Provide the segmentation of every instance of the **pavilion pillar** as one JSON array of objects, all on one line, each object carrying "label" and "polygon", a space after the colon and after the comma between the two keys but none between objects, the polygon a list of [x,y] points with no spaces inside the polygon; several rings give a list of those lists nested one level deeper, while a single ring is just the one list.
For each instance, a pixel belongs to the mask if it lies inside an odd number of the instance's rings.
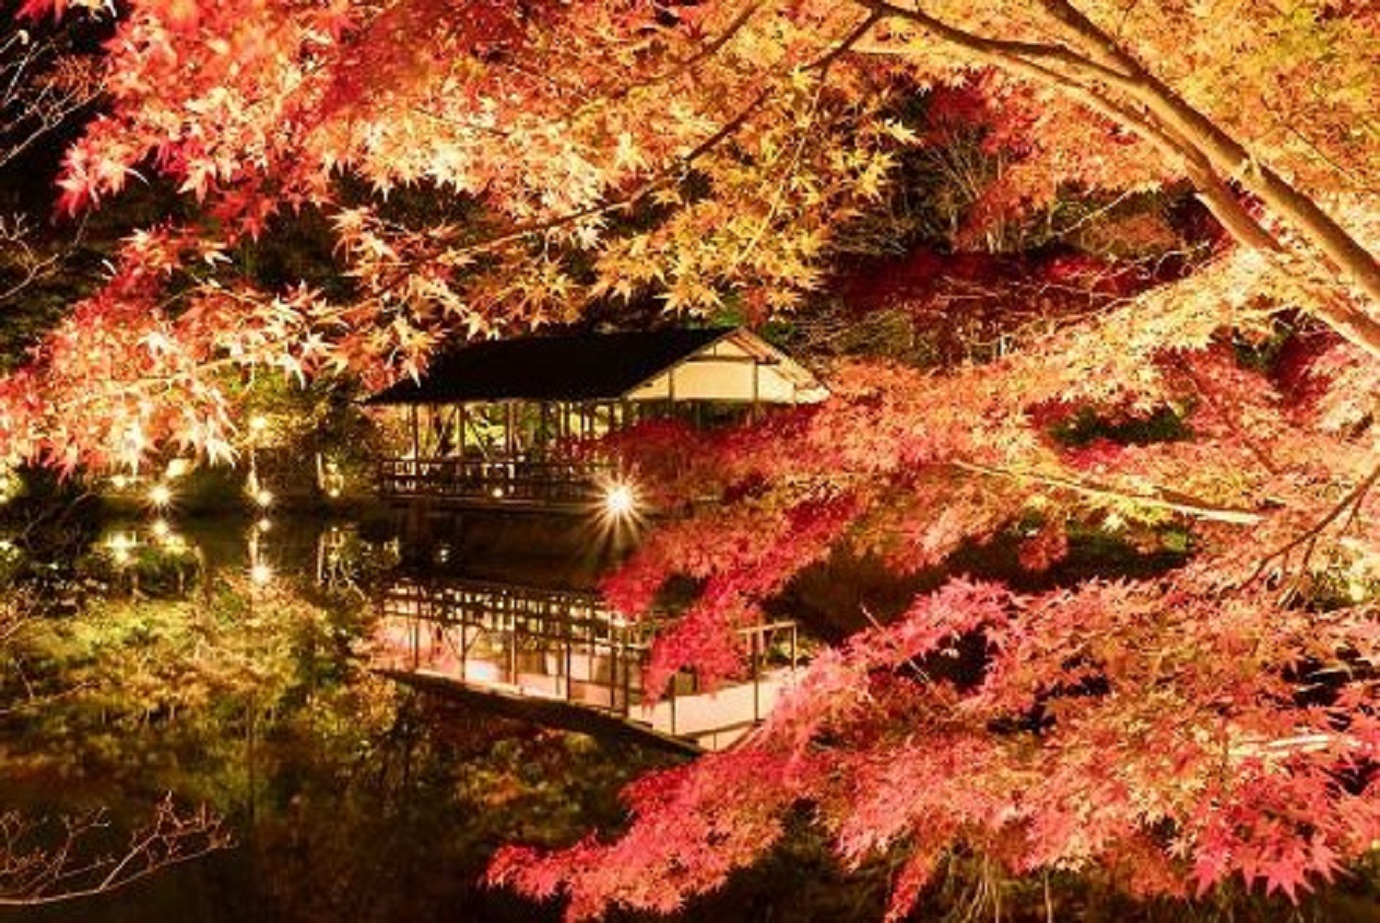
[{"label": "pavilion pillar", "polygon": [[760,363],[754,357],[752,368],[752,372],[751,419],[754,423],[758,421],[760,413]]}]

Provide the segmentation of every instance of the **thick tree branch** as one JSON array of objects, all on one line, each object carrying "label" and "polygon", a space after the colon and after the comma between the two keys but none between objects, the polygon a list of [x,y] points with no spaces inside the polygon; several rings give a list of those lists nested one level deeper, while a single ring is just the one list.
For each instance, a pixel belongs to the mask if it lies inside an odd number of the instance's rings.
[{"label": "thick tree branch", "polygon": [[[1279,252],[1280,244],[1239,202],[1219,173],[1230,176],[1303,234],[1330,261],[1380,304],[1380,263],[1308,197],[1297,191],[1269,168],[1257,162],[1245,148],[1160,81],[1066,0],[1041,0],[1042,6],[1058,21],[1068,27],[1076,44],[1088,51],[1086,56],[1064,46],[999,40],[963,31],[916,8],[899,6],[884,0],[853,0],[866,9],[905,20],[1004,69],[1058,87],[1097,112],[1131,128],[1183,162],[1205,203],[1233,237],[1247,247],[1269,253]],[[1312,310],[1346,339],[1380,357],[1380,321],[1340,297],[1313,298]],[[1117,89],[1146,108],[1143,114],[1109,96],[1108,89]]]},{"label": "thick tree branch", "polygon": [[[1042,0],[1043,6],[1072,29],[1081,41],[1100,49],[1102,55],[1127,72],[1131,79],[1123,87],[1160,118],[1204,152],[1218,170],[1234,178],[1246,189],[1290,223],[1376,302],[1380,304],[1380,262],[1354,239],[1309,197],[1302,194],[1267,166],[1259,162],[1243,146],[1146,69],[1067,0]],[[1346,305],[1321,305],[1318,312],[1351,339],[1360,338],[1368,350],[1380,355],[1380,324],[1372,317]]]}]

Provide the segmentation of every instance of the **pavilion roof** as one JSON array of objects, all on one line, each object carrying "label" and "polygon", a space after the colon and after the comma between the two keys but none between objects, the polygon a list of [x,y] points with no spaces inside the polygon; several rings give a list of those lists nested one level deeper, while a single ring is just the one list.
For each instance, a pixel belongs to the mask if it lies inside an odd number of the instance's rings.
[{"label": "pavilion roof", "polygon": [[435,404],[511,400],[552,401],[618,400],[626,397],[657,376],[703,352],[723,339],[749,340],[774,354],[775,349],[742,328],[715,327],[698,329],[669,329],[633,332],[540,336],[475,342],[436,357],[419,380],[405,379],[367,399],[370,405]]}]

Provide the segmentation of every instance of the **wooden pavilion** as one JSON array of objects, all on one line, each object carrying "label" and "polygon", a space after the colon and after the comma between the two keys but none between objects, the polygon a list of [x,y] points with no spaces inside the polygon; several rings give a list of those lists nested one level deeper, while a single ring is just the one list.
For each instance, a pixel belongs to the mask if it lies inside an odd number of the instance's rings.
[{"label": "wooden pavilion", "polygon": [[534,337],[474,343],[437,359],[420,380],[405,380],[370,398],[366,403],[394,414],[409,448],[399,456],[381,459],[378,484],[385,498],[454,507],[587,508],[617,470],[613,460],[575,456],[568,450],[573,441],[595,439],[649,419],[677,418],[703,427],[752,419],[767,406],[816,402],[828,394],[816,377],[777,348],[744,328],[704,329]]}]

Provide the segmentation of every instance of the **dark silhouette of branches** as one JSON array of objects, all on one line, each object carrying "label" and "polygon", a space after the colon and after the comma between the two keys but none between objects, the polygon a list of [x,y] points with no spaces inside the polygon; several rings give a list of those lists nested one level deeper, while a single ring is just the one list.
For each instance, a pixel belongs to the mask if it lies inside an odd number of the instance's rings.
[{"label": "dark silhouette of branches", "polygon": [[158,804],[148,822],[132,834],[121,849],[109,849],[102,846],[109,823],[104,811],[77,817],[34,820],[14,810],[0,815],[0,906],[33,906],[79,899],[113,891],[143,879],[156,872],[230,846],[230,835],[222,828],[221,819],[204,806],[191,811],[180,810],[169,796]]}]

